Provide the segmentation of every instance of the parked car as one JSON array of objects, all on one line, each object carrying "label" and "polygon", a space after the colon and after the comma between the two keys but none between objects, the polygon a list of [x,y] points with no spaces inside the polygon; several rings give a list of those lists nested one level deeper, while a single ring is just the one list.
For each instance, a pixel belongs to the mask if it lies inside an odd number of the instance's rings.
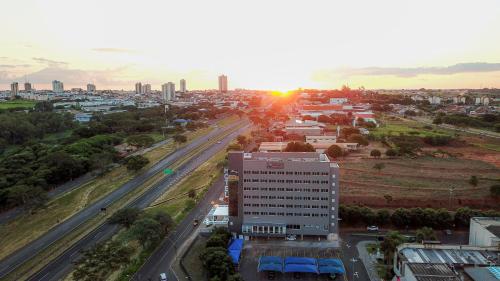
[{"label": "parked car", "polygon": [[444,229],[444,233],[449,236],[452,235],[452,231],[450,229],[446,229],[445,231]]},{"label": "parked car", "polygon": [[287,240],[292,241],[296,240],[296,235],[288,235],[284,238]]},{"label": "parked car", "polygon": [[161,273],[159,279],[161,281],[167,281],[167,277],[166,273]]},{"label": "parked car", "polygon": [[379,231],[379,230],[378,226],[371,225],[373,226],[367,226],[367,231]]},{"label": "parked car", "polygon": [[194,227],[198,226],[199,222],[199,220],[198,219],[194,219],[193,222],[193,226],[196,226]]}]

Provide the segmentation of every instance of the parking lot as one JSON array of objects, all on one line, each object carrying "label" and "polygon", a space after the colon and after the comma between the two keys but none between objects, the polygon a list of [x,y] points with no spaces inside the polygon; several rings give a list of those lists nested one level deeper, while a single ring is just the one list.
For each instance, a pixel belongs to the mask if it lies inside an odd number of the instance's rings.
[{"label": "parking lot", "polygon": [[[291,256],[298,257],[325,258],[341,258],[341,253],[336,243],[324,241],[310,241],[312,240],[296,241],[272,240],[263,239],[259,240],[245,241],[245,244],[239,268],[240,273],[244,280],[268,280],[268,273],[257,271],[259,256],[274,256],[287,257]],[[291,273],[276,273],[274,280],[331,280],[328,275],[319,275],[308,273],[302,273],[298,275]],[[345,276],[339,276],[334,280],[339,280],[346,281]]]}]

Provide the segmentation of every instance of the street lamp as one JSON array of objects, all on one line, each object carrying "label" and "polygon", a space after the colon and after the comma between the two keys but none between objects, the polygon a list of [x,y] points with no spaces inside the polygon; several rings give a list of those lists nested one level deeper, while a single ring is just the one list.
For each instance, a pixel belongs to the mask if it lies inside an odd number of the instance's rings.
[{"label": "street lamp", "polygon": [[450,187],[449,190],[449,194],[450,192],[449,197],[449,208],[451,211],[452,207],[452,199],[453,195],[454,187]]}]

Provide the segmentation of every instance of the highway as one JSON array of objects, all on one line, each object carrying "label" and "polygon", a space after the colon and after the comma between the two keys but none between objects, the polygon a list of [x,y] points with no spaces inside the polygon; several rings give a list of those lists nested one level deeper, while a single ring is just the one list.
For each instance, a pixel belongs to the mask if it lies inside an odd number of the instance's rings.
[{"label": "highway", "polygon": [[[58,257],[47,265],[41,270],[27,280],[48,281],[59,280],[72,270],[73,265],[72,262],[78,259],[82,250],[86,249],[101,241],[103,241],[113,236],[119,229],[117,226],[106,223],[104,223],[80,240]],[[248,124],[225,137],[219,142],[212,145],[179,167],[175,174],[165,177],[134,201],[130,203],[127,207],[134,207],[143,209],[148,206],[158,198],[172,186],[195,169],[201,165],[232,141],[237,135],[242,133],[248,128]],[[211,133],[207,136],[196,141],[200,146],[201,142],[206,142],[210,137],[214,137],[226,130],[216,130],[215,135]],[[246,120],[225,128],[233,128],[239,124],[245,124]]]},{"label": "highway", "polygon": [[193,220],[197,219],[201,222],[212,207],[211,202],[218,200],[224,189],[223,177],[220,177],[207,192],[204,197],[196,206],[177,226],[174,231],[168,234],[161,244],[149,258],[131,280],[138,281],[142,281],[157,280],[160,273],[167,273],[169,281],[177,280],[177,278],[170,269],[173,261],[177,254],[177,250],[190,236],[195,229],[193,225]]},{"label": "highway", "polygon": [[[199,138],[172,153],[154,165],[146,171],[139,175],[88,207],[80,211],[65,221],[56,226],[38,238],[4,259],[0,263],[0,278],[4,277],[26,261],[32,258],[41,251],[45,249],[62,237],[68,234],[87,221],[100,213],[102,208],[108,207],[131,191],[145,183],[149,178],[162,171],[163,168],[172,164],[183,157],[187,153],[222,133],[243,123],[243,121],[239,122],[223,128],[217,128],[205,136]],[[163,179],[162,184],[165,181],[171,181],[178,178],[182,173],[183,168],[189,168],[190,161],[180,168],[177,174],[171,176]],[[98,231],[94,231],[96,238],[104,237],[105,232]],[[206,149],[197,159],[202,156],[206,156],[211,149]],[[216,147],[222,147],[222,144],[217,144]],[[161,194],[163,192],[157,191],[157,193]],[[150,191],[145,194],[151,194]],[[153,188],[152,191],[158,190]],[[146,203],[138,202],[144,204]]]}]

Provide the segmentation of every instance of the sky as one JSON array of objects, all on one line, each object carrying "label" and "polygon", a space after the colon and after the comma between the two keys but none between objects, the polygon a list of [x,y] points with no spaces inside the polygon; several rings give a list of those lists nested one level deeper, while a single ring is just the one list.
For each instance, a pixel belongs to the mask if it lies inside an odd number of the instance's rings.
[{"label": "sky", "polygon": [[0,34],[0,89],[8,89],[11,82],[29,80],[38,89],[50,88],[50,82],[56,79],[64,82],[65,88],[82,87],[91,82],[99,89],[118,89],[133,90],[135,82],[150,83],[153,89],[160,89],[161,84],[186,78],[188,89],[213,89],[217,87],[217,75],[227,74],[230,88],[285,90],[299,88],[337,88],[345,84],[353,88],[467,88],[500,87],[500,0],[376,0],[325,1],[263,0],[242,1],[236,0],[139,0],[2,0],[0,5],[2,12]]}]

